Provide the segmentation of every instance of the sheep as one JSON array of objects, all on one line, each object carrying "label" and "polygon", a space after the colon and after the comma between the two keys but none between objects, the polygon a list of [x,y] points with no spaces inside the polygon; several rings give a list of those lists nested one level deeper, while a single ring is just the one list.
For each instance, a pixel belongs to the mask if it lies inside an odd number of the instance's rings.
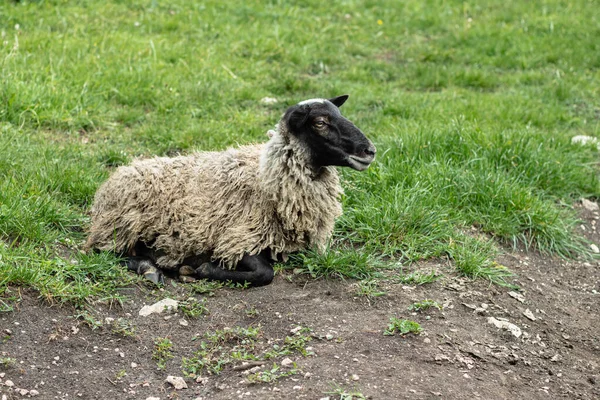
[{"label": "sheep", "polygon": [[376,147],[352,122],[341,115],[339,109],[349,96],[343,95],[330,99],[310,99],[289,107],[274,129],[268,132],[269,140],[261,144],[247,145],[218,152],[198,152],[188,155],[134,160],[130,165],[119,167],[97,191],[91,210],[91,225],[85,248],[97,251],[112,251],[124,257],[128,268],[156,283],[164,283],[162,271],[177,272],[182,280],[206,279],[249,283],[258,286],[269,284],[274,277],[273,262],[285,259],[287,254],[309,248],[323,249],[332,235],[335,220],[342,212],[340,197],[343,192],[335,166],[349,167],[359,171],[366,170],[375,158]]}]

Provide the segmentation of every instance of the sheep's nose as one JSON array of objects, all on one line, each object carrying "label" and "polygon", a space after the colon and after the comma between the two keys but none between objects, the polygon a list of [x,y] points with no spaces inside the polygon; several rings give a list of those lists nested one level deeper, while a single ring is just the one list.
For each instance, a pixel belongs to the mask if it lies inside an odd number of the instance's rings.
[{"label": "sheep's nose", "polygon": [[370,147],[364,150],[364,153],[368,155],[369,156],[374,157],[376,153],[376,149],[375,146],[371,145]]}]

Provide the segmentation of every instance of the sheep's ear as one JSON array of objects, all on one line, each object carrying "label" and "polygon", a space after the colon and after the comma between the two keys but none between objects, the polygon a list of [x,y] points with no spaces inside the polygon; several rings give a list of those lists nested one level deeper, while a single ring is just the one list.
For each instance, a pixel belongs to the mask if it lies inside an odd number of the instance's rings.
[{"label": "sheep's ear", "polygon": [[331,99],[328,100],[339,108],[346,102],[347,98],[348,100],[349,95],[342,95]]}]

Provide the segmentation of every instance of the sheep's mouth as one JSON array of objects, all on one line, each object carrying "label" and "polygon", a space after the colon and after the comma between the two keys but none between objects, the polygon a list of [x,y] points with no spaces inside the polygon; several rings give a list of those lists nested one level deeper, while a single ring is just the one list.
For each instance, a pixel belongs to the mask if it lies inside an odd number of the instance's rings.
[{"label": "sheep's mouth", "polygon": [[350,165],[350,167],[356,170],[361,171],[367,169],[374,159],[374,156],[368,155],[359,156],[353,155],[349,155],[348,157],[348,161]]}]

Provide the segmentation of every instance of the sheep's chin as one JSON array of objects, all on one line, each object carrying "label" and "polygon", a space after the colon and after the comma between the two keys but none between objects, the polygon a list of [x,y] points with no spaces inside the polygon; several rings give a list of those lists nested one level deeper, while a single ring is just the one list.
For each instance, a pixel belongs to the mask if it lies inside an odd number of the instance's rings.
[{"label": "sheep's chin", "polygon": [[356,156],[350,155],[347,159],[348,162],[350,167],[354,169],[359,171],[363,171],[367,169],[370,165],[373,160],[373,158],[372,157],[368,157],[364,158]]}]

